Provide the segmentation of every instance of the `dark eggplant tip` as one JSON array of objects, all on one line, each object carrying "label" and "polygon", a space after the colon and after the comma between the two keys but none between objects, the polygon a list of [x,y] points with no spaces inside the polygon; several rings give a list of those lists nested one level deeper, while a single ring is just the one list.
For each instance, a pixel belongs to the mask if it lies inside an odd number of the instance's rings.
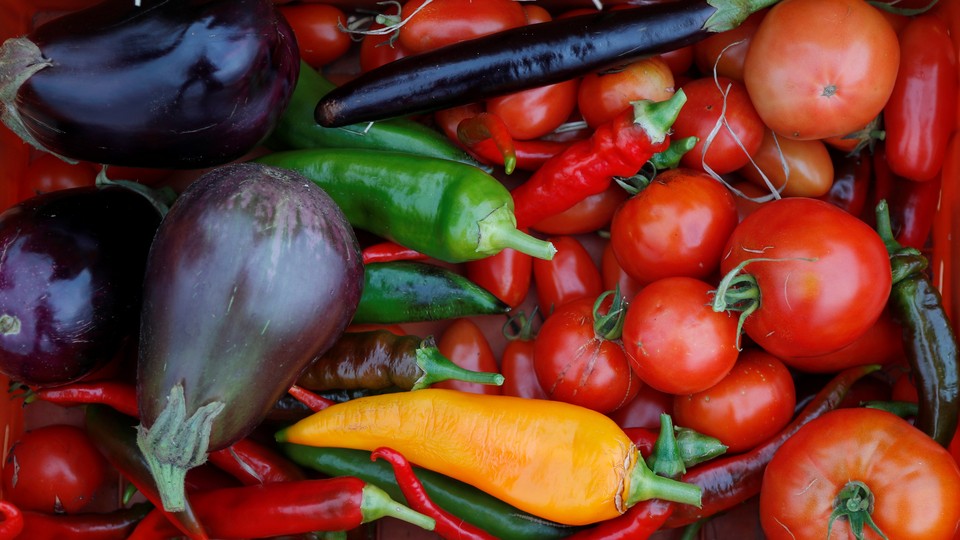
[{"label": "dark eggplant tip", "polygon": [[341,116],[343,110],[343,106],[342,102],[324,97],[318,103],[314,112],[315,119],[320,126],[331,128],[338,127],[342,127],[347,124]]}]

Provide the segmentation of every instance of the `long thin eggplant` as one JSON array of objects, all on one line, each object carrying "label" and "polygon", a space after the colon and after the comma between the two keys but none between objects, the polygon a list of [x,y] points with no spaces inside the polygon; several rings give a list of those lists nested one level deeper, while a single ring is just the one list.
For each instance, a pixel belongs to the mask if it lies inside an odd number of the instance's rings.
[{"label": "long thin eggplant", "polygon": [[704,39],[711,34],[736,27],[751,13],[773,4],[778,0],[668,0],[627,9],[565,18],[503,31],[402,58],[367,72],[328,93],[316,104],[315,117],[321,125],[332,127],[414,114],[460,105],[530,88],[565,81],[599,69],[627,63],[636,59],[677,49]]},{"label": "long thin eggplant", "polygon": [[145,280],[137,379],[141,422],[137,439],[157,482],[165,510],[182,511],[185,472],[205,461],[208,452],[224,448],[251,433],[312,360],[328,349],[343,332],[357,308],[363,283],[363,266],[357,238],[342,212],[322,189],[298,174],[258,164],[238,163],[213,169],[189,185],[172,206],[159,229],[150,250]]},{"label": "long thin eggplant", "polygon": [[300,65],[297,45],[289,25],[270,0],[152,0],[141,4],[130,0],[107,0],[99,4],[55,18],[23,37],[8,39],[0,49],[0,99],[4,103],[3,121],[27,142],[68,159],[129,166],[164,168],[202,168],[223,164],[243,156],[268,136],[292,96]]},{"label": "long thin eggplant", "polygon": [[19,203],[0,214],[0,372],[17,381],[36,386],[53,386],[78,380],[110,360],[121,348],[125,340],[137,336],[142,283],[150,244],[162,217],[144,196],[120,186],[72,188],[40,195]]}]

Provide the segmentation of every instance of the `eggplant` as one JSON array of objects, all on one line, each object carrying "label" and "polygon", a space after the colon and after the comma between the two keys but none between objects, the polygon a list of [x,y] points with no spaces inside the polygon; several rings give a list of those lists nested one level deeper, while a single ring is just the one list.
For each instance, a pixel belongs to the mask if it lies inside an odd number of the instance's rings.
[{"label": "eggplant", "polygon": [[773,4],[778,0],[741,1],[737,0],[666,0],[627,9],[570,17],[506,30],[399,59],[362,74],[322,97],[315,108],[315,118],[322,126],[335,127],[422,113],[457,106],[531,88],[569,80],[600,69],[614,67],[645,57],[678,49],[704,39],[711,34],[735,28],[753,12]]},{"label": "eggplant", "polygon": [[162,217],[144,196],[122,187],[97,187],[89,186],[50,192],[23,201],[0,214],[0,372],[13,380],[37,387],[55,386],[82,379],[115,356],[126,341],[137,337],[142,284],[150,244]]},{"label": "eggplant", "polygon": [[184,507],[184,476],[187,470],[204,462],[209,451],[222,449],[250,434],[311,362],[325,352],[340,337],[356,311],[364,283],[362,257],[356,236],[341,210],[319,186],[297,173],[255,163],[236,163],[212,169],[190,184],[171,206],[152,243],[146,269],[137,369],[137,391],[141,421],[137,441],[159,486],[163,505],[170,512]]},{"label": "eggplant", "polygon": [[172,169],[207,168],[236,160],[260,144],[273,130],[292,95],[300,67],[299,53],[292,29],[270,0],[152,0],[141,5],[131,0],[106,0],[100,4],[55,18],[23,37],[8,39],[0,48],[0,98],[4,103],[3,121],[26,142],[67,159],[127,166]]}]

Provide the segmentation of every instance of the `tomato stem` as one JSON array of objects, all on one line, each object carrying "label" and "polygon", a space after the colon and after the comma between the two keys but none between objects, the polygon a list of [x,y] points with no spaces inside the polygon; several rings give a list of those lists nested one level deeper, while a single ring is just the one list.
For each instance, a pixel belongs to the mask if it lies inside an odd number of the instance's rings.
[{"label": "tomato stem", "polygon": [[[619,284],[617,284],[614,290],[606,291],[598,297],[593,306],[594,328],[595,335],[606,340],[618,340],[622,335],[626,310],[626,305],[619,289]],[[612,294],[614,296],[610,307],[605,314],[601,315],[603,301]]]},{"label": "tomato stem", "polygon": [[881,531],[873,520],[871,515],[874,508],[874,496],[868,486],[860,481],[855,480],[847,482],[837,495],[833,503],[834,509],[830,517],[826,538],[830,537],[832,528],[836,519],[844,519],[849,522],[852,535],[858,540],[863,540],[864,525],[867,525],[883,539],[887,539],[886,535]]}]

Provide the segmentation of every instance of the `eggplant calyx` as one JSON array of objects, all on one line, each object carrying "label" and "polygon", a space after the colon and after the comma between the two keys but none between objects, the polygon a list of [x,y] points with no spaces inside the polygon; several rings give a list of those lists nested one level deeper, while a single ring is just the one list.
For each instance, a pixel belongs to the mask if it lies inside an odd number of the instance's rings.
[{"label": "eggplant calyx", "polygon": [[177,384],[171,390],[166,404],[151,427],[138,426],[137,443],[143,453],[158,489],[164,509],[169,512],[176,512],[185,510],[185,477],[188,470],[202,464],[206,461],[213,421],[226,408],[223,402],[212,402],[201,407],[188,417],[182,384]]},{"label": "eggplant calyx", "polygon": [[45,58],[37,45],[26,37],[8,38],[0,47],[0,101],[3,105],[0,120],[26,143],[41,151],[52,153],[61,159],[72,164],[78,162],[52,152],[35,139],[27,129],[16,106],[16,100],[19,90],[24,83],[37,72],[53,65],[52,61]]},{"label": "eggplant calyx", "polygon": [[0,335],[16,335],[20,333],[21,329],[21,322],[19,318],[13,315],[3,314],[0,318]]}]

